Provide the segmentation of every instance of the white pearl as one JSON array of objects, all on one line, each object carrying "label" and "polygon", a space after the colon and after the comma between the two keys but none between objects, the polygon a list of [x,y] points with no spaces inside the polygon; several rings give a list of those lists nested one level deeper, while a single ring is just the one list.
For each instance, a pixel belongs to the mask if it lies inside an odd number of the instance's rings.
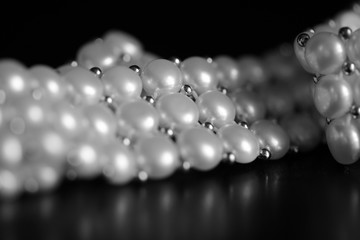
[{"label": "white pearl", "polygon": [[283,128],[269,120],[259,120],[251,125],[250,129],[258,136],[260,143],[260,148],[268,148],[271,154],[271,159],[279,159],[283,157],[287,153],[289,149],[290,143],[289,137]]},{"label": "white pearl", "polygon": [[226,150],[235,154],[236,159],[235,160],[240,163],[247,163],[251,162],[255,160],[259,154],[260,147],[258,138],[252,132],[247,129],[236,124],[230,124],[224,126],[220,128],[218,133],[223,141]]},{"label": "white pearl", "polygon": [[154,136],[150,137],[145,137],[140,139],[135,146],[135,151],[137,155],[137,161],[139,165],[140,169],[146,172],[150,178],[157,179],[165,178],[169,176],[179,167],[180,163],[179,158],[179,154],[178,150],[172,141],[168,137],[164,136]]},{"label": "white pearl", "polygon": [[305,57],[306,61],[311,69],[316,73],[323,74],[330,74],[338,72],[346,59],[346,52],[344,44],[340,38],[336,35],[332,33],[326,32],[320,32],[311,37],[307,43],[305,49]]},{"label": "white pearl", "polygon": [[172,62],[168,60],[162,59],[158,59],[150,62],[146,65],[142,72],[141,76],[143,83],[143,87],[145,91],[149,95],[154,96],[155,98],[166,93],[173,93],[177,92],[181,89],[183,81],[181,72],[179,68]]},{"label": "white pearl", "polygon": [[161,125],[175,129],[182,129],[188,127],[194,126],[198,123],[199,117],[199,110],[196,104],[188,97],[183,94],[177,93],[169,94],[163,96],[158,99],[156,103],[156,107],[160,115]]},{"label": "white pearl", "polygon": [[215,58],[213,62],[217,70],[217,76],[222,86],[226,88],[230,89],[241,86],[240,78],[241,74],[239,67],[236,61],[229,56],[222,55]]},{"label": "white pearl", "polygon": [[326,138],[329,149],[333,156],[336,161],[342,164],[351,164],[355,162],[359,159],[360,155],[360,139],[359,132],[356,126],[352,122],[351,115],[345,115],[344,117],[333,120],[326,128]]},{"label": "white pearl", "polygon": [[120,106],[117,112],[118,131],[121,136],[128,137],[132,138],[132,137],[136,138],[145,134],[153,133],[157,131],[159,124],[159,115],[155,108],[147,102],[141,99],[131,102],[127,102]]},{"label": "white pearl", "polygon": [[13,198],[17,196],[21,193],[22,189],[22,185],[23,183],[17,171],[10,170],[1,168],[0,171],[0,196],[4,198]]},{"label": "white pearl", "polygon": [[321,77],[320,81],[316,84],[315,88],[314,97],[314,102],[317,109],[323,116],[331,119],[340,117],[350,110],[353,100],[353,96],[351,86],[344,80],[334,75],[326,75],[328,76]]},{"label": "white pearl", "polygon": [[216,89],[219,82],[218,78],[216,76],[216,69],[208,62],[204,58],[198,57],[191,57],[186,59],[182,62],[180,67],[183,73],[184,78],[184,82],[194,88],[198,94],[200,94],[206,91]]},{"label": "white pearl", "polygon": [[10,131],[5,129],[1,129],[0,140],[0,168],[7,167],[15,167],[19,166],[22,162],[23,160],[24,150],[22,142],[19,136],[14,135]]},{"label": "white pearl", "polygon": [[355,31],[354,31],[351,36],[347,41],[346,46],[346,50],[349,60],[355,64],[357,68],[360,68],[360,29],[359,29]]},{"label": "white pearl", "polygon": [[359,14],[355,12],[350,10],[351,11],[343,11],[336,16],[335,19],[336,26],[338,29],[342,27],[348,27],[352,29],[354,31],[360,28],[360,16]]},{"label": "white pearl", "polygon": [[268,78],[263,63],[257,58],[253,56],[243,56],[243,57],[239,59],[238,64],[240,73],[240,77],[239,84],[242,85],[246,83],[248,83],[258,85],[266,82]]},{"label": "white pearl", "polygon": [[313,71],[309,66],[305,59],[305,47],[299,45],[297,40],[298,40],[299,35],[303,34],[307,34],[310,38],[315,34],[311,31],[306,31],[304,32],[299,34],[295,39],[293,45],[294,50],[295,54],[301,65],[307,72],[312,73],[313,73]]},{"label": "white pearl", "polygon": [[[63,168],[55,167],[50,165],[46,163],[38,163],[36,164],[31,164],[31,166],[27,166],[24,172],[25,189],[27,190],[34,191],[49,191],[53,190],[59,185],[61,180],[63,176]],[[26,182],[28,182],[31,181],[32,186],[28,186],[27,187]],[[25,188],[29,188],[29,187],[34,189],[33,190],[29,189]]]},{"label": "white pearl", "polygon": [[207,171],[216,167],[220,162],[222,158],[223,147],[221,142],[219,138],[212,132],[202,127],[194,127],[185,130],[180,133],[177,138],[177,143],[182,159],[187,162],[195,169],[203,171]]},{"label": "white pearl", "polygon": [[209,122],[215,125],[215,127],[219,128],[224,125],[228,123],[232,123],[235,118],[235,109],[234,105],[230,99],[225,95],[216,90],[214,91],[209,91],[204,93],[200,95],[196,102],[200,111],[200,122]]}]

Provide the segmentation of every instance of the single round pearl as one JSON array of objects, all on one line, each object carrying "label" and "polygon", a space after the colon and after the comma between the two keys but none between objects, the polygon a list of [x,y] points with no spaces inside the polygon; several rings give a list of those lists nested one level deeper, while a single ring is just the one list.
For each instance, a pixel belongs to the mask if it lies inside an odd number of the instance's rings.
[{"label": "single round pearl", "polygon": [[150,62],[146,65],[142,72],[141,76],[143,83],[143,87],[146,93],[155,97],[155,98],[166,93],[173,93],[178,92],[181,88],[183,84],[182,75],[180,69],[172,62],[168,60],[162,59],[158,59]]},{"label": "single round pearl", "polygon": [[243,90],[239,90],[241,91],[237,91],[230,95],[230,97],[232,100],[235,106],[237,115],[243,120],[250,124],[258,120],[265,118],[266,110],[265,104],[257,93]]},{"label": "single round pearl", "polygon": [[103,173],[109,182],[113,184],[125,184],[132,180],[136,176],[137,172],[136,160],[132,152],[119,142],[114,140],[105,147],[106,157],[103,168]]},{"label": "single round pearl", "polygon": [[143,48],[141,43],[137,39],[130,35],[124,32],[118,31],[111,31],[104,35],[104,42],[111,50],[117,58],[121,57],[123,55],[127,55],[132,59],[130,60],[135,61],[140,60],[143,55]]},{"label": "single round pearl", "polygon": [[351,36],[347,41],[346,46],[346,50],[349,60],[355,64],[357,68],[360,68],[360,31],[359,29],[355,31],[354,31]]},{"label": "single round pearl", "polygon": [[30,73],[36,78],[38,82],[38,85],[37,89],[40,89],[41,93],[47,98],[53,100],[61,100],[64,98],[66,91],[66,84],[56,71],[49,67],[44,65],[37,65],[30,68]]},{"label": "single round pearl", "polygon": [[237,87],[241,85],[240,79],[241,73],[238,65],[236,61],[229,56],[222,55],[224,56],[219,56],[215,58],[213,63],[215,66],[217,70],[217,77],[219,80],[221,85],[226,88],[231,89]]},{"label": "single round pearl", "polygon": [[210,170],[216,167],[220,162],[222,158],[223,148],[222,142],[220,140],[214,133],[204,128],[200,127],[193,127],[185,130],[180,133],[177,138],[177,143],[182,159],[191,164],[189,165],[197,170],[206,171]]},{"label": "single round pearl", "polygon": [[353,96],[351,86],[344,80],[334,75],[328,75],[321,78],[319,82],[315,87],[314,98],[314,102],[316,107],[320,114],[330,119],[337,118],[345,114],[350,108],[352,104],[353,100]]},{"label": "single round pearl", "polygon": [[359,132],[356,126],[352,123],[352,119],[351,115],[346,115],[342,117],[334,120],[330,122],[326,129],[326,138],[329,149],[333,156],[335,160],[342,164],[351,164],[355,162],[359,159],[360,155],[360,137]]},{"label": "single round pearl", "polygon": [[188,127],[194,126],[198,123],[199,117],[199,110],[196,104],[188,97],[183,94],[179,93],[174,93],[172,94],[168,94],[161,97],[157,101],[155,106],[159,113],[160,117],[161,125],[175,129],[182,129]]},{"label": "single round pearl", "polygon": [[184,78],[184,82],[192,87],[199,95],[209,90],[215,90],[219,82],[218,78],[216,76],[216,69],[208,62],[204,58],[198,57],[191,57],[186,59],[181,63],[180,67],[182,71]]},{"label": "single round pearl", "polygon": [[230,124],[224,126],[220,128],[218,133],[223,141],[224,147],[225,145],[225,150],[231,152],[235,154],[235,161],[242,163],[247,163],[251,162],[255,160],[259,154],[260,149],[258,137],[253,133],[247,129],[236,124]]},{"label": "single round pearl", "polygon": [[251,125],[250,129],[258,136],[260,143],[260,148],[268,148],[271,153],[271,159],[279,159],[283,157],[288,151],[290,146],[290,142],[289,137],[282,127],[275,123],[269,120],[259,120]]},{"label": "single round pearl", "polygon": [[[306,31],[304,32],[299,34],[295,39],[293,45],[294,50],[295,54],[301,65],[307,72],[312,73],[313,73],[313,71],[308,64],[305,59],[305,47],[307,43],[307,41],[315,34],[311,31]],[[300,46],[299,44],[299,40],[301,40],[306,41],[302,44],[304,44],[304,46]],[[301,41],[300,44],[302,43]]]},{"label": "single round pearl", "polygon": [[263,64],[260,60],[253,56],[245,56],[241,58],[240,58],[238,62],[239,69],[240,73],[240,85],[247,83],[258,85],[266,82],[268,78]]},{"label": "single round pearl", "polygon": [[140,169],[146,172],[150,178],[159,179],[167,177],[171,175],[176,169],[180,164],[179,158],[179,154],[178,150],[172,141],[168,137],[164,136],[154,136],[150,137],[145,137],[140,139],[135,146],[135,152],[137,155],[137,162],[139,165]]},{"label": "single round pearl", "polygon": [[332,33],[326,32],[320,32],[311,37],[307,43],[305,49],[305,57],[306,61],[311,69],[316,73],[323,74],[330,74],[338,72],[346,59],[346,50],[344,44],[340,38],[336,35]]},{"label": "single round pearl", "polygon": [[199,97],[196,101],[200,112],[200,122],[209,122],[216,126],[215,127],[219,128],[228,123],[232,123],[235,118],[235,113],[236,111],[234,105],[229,97],[215,90],[216,91],[209,91],[202,94]]},{"label": "single round pearl", "polygon": [[18,171],[10,170],[1,168],[0,171],[0,196],[4,198],[13,198],[17,196],[21,193],[23,181],[19,175]]},{"label": "single round pearl", "polygon": [[103,70],[107,69],[115,65],[117,61],[117,58],[108,45],[104,44],[104,42],[103,41],[98,39],[92,42],[86,44],[82,47],[79,50],[77,54],[77,61],[79,65],[84,67],[85,68],[90,69],[94,67],[98,67],[102,70]]},{"label": "single round pearl", "polygon": [[75,67],[64,75],[64,79],[69,83],[74,92],[75,96],[73,96],[72,103],[76,105],[82,104],[83,105],[92,105],[99,102],[99,101],[103,95],[103,86],[100,80],[93,73],[86,69],[79,67]]},{"label": "single round pearl", "polygon": [[153,133],[157,131],[159,124],[159,115],[155,108],[151,104],[141,99],[131,102],[127,102],[120,106],[117,112],[118,127],[118,131],[121,136],[128,137],[132,138],[132,136],[136,138],[145,134]]},{"label": "single round pearl", "polygon": [[13,168],[19,166],[22,162],[23,160],[24,150],[22,142],[19,136],[17,136],[6,129],[1,129],[0,140],[0,168],[8,167]]},{"label": "single round pearl", "polygon": [[132,70],[127,67],[121,66],[117,66],[107,70],[104,74],[102,78],[103,84],[104,82],[105,93],[107,96],[111,96],[115,100],[123,102],[130,99],[134,99],[139,98],[142,90],[142,81],[138,74]]}]

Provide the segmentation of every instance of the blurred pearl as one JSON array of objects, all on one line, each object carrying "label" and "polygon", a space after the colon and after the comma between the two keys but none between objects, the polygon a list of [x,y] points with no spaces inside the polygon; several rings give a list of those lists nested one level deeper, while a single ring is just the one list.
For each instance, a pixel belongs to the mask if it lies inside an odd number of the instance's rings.
[{"label": "blurred pearl", "polygon": [[132,152],[119,142],[118,141],[114,141],[107,145],[105,149],[106,153],[106,160],[103,167],[103,172],[108,181],[113,184],[125,184],[132,180],[136,176],[137,172],[136,160]]},{"label": "blurred pearl", "polygon": [[39,85],[38,87],[45,96],[47,98],[54,100],[61,100],[64,98],[66,90],[66,85],[63,80],[56,71],[51,68],[47,66],[41,65],[37,65],[30,68],[30,72],[37,80]]},{"label": "blurred pearl", "polygon": [[5,129],[1,131],[0,138],[0,168],[7,167],[15,167],[20,165],[23,160],[24,151],[23,146],[23,145],[20,138],[9,131]]},{"label": "blurred pearl", "polygon": [[219,82],[218,78],[216,76],[216,69],[208,62],[204,58],[198,57],[191,57],[186,59],[182,62],[180,67],[184,77],[184,83],[188,84],[194,89],[195,89],[198,94],[201,94],[206,91],[211,90],[215,90]]},{"label": "blurred pearl", "polygon": [[247,163],[251,162],[255,160],[259,154],[260,149],[259,142],[258,138],[252,132],[247,129],[235,124],[230,124],[224,126],[220,129],[218,133],[223,141],[224,147],[225,145],[225,150],[234,153],[236,158],[235,161],[242,163]]},{"label": "blurred pearl", "polygon": [[137,155],[137,161],[139,165],[140,169],[146,172],[150,178],[157,179],[165,178],[169,176],[180,166],[179,155],[178,150],[172,141],[168,137],[162,136],[153,136],[139,139],[139,140],[135,146],[135,152]]},{"label": "blurred pearl", "polygon": [[253,56],[245,56],[240,59],[239,60],[238,64],[241,75],[240,80],[239,80],[242,86],[244,83],[248,83],[257,85],[266,82],[267,78],[266,72],[262,62],[260,60]]},{"label": "blurred pearl", "polygon": [[140,60],[143,55],[143,48],[141,43],[137,39],[130,35],[124,32],[118,31],[112,31],[107,33],[104,37],[104,44],[106,44],[111,50],[118,59],[121,55],[127,55],[131,57],[131,60],[136,60],[134,61]]},{"label": "blurred pearl", "polygon": [[226,88],[230,89],[238,87],[241,85],[240,78],[241,72],[240,72],[238,64],[229,56],[219,56],[214,59],[214,64],[217,70],[217,76],[219,80],[221,85]]},{"label": "blurred pearl", "polygon": [[[306,44],[308,41],[314,34],[312,31],[307,31],[302,33],[301,33],[295,38],[293,46],[295,54],[301,65],[306,71],[310,73],[314,73],[312,69],[309,66],[305,59],[305,48]],[[299,42],[303,41],[303,46],[301,46],[300,47]]]},{"label": "blurred pearl", "polygon": [[357,68],[360,68],[360,29],[359,29],[355,31],[354,31],[351,36],[347,41],[346,46],[346,50],[349,60],[355,64]]},{"label": "blurred pearl", "polygon": [[0,196],[4,198],[12,198],[17,196],[21,193],[22,189],[22,180],[16,172],[5,169],[0,169]]},{"label": "blurred pearl", "polygon": [[105,94],[112,97],[113,99],[123,101],[131,99],[139,98],[142,90],[142,81],[138,74],[132,70],[127,67],[121,66],[118,66],[111,68],[105,72],[102,78],[104,85],[105,90]]},{"label": "blurred pearl", "polygon": [[332,33],[326,32],[321,32],[312,36],[307,43],[305,49],[305,57],[306,61],[311,69],[316,73],[323,74],[330,74],[338,72],[346,59],[346,52],[345,47],[341,39],[336,35]]},{"label": "blurred pearl", "polygon": [[314,102],[317,109],[323,116],[331,119],[340,117],[350,110],[353,100],[353,96],[351,86],[344,80],[334,75],[328,75],[321,78],[319,82],[315,87],[314,98]]},{"label": "blurred pearl", "polygon": [[327,126],[326,131],[326,138],[329,149],[336,161],[342,164],[351,164],[355,162],[359,159],[360,155],[360,139],[359,132],[355,125],[352,123],[352,119],[351,115],[346,115],[340,118],[335,119]]},{"label": "blurred pearl", "polygon": [[271,159],[279,159],[283,157],[288,151],[290,146],[290,142],[289,137],[282,127],[269,120],[259,120],[251,125],[250,129],[258,136],[260,143],[260,148],[268,148],[271,153]]},{"label": "blurred pearl", "polygon": [[78,66],[78,63],[75,61],[71,61],[73,62],[69,63],[59,66],[56,70],[61,76],[66,74],[68,72],[72,70],[73,68]]},{"label": "blurred pearl", "polygon": [[242,119],[243,120],[251,124],[257,120],[259,120],[265,118],[266,110],[265,104],[264,103],[261,99],[259,95],[253,92],[247,91],[237,91],[230,95],[230,96],[235,106],[237,115],[241,117]]},{"label": "blurred pearl", "polygon": [[265,103],[267,113],[273,117],[277,118],[288,115],[289,114],[293,112],[294,108],[294,99],[291,93],[291,90],[287,87],[283,85],[284,86],[271,86],[273,87],[267,86],[263,87],[260,94],[263,98],[263,102]]},{"label": "blurred pearl", "polygon": [[118,127],[118,131],[120,135],[126,137],[135,138],[144,134],[153,133],[157,131],[159,124],[159,115],[155,108],[151,104],[141,99],[131,102],[125,103],[121,105],[117,112]]},{"label": "blurred pearl", "polygon": [[39,185],[37,186],[40,191],[50,191],[55,189],[59,184],[61,180],[63,175],[62,176],[63,171],[62,168],[55,167],[47,164],[41,163],[43,164],[37,164],[30,167],[31,168],[30,179],[34,181]]},{"label": "blurred pearl", "polygon": [[85,68],[90,69],[94,67],[98,67],[102,70],[108,69],[109,68],[115,65],[117,61],[117,58],[108,45],[104,44],[105,43],[101,40],[96,40],[94,41],[86,44],[82,47],[79,50],[77,54],[77,61],[79,65],[84,67]]},{"label": "blurred pearl", "polygon": [[160,97],[156,103],[156,107],[160,115],[161,125],[175,129],[182,129],[188,127],[194,126],[198,123],[199,117],[199,110],[196,104],[188,97],[180,93],[174,93],[172,94],[168,94]]},{"label": "blurred pearl", "polygon": [[228,123],[232,123],[235,118],[235,109],[234,105],[231,100],[227,96],[223,94],[218,91],[209,91],[200,95],[196,102],[198,106],[200,113],[200,122],[209,122],[215,125],[215,127],[219,128],[224,125]]},{"label": "blurred pearl", "polygon": [[75,94],[74,99],[72,100],[75,105],[80,105],[78,104],[87,105],[92,105],[99,102],[100,99],[103,95],[103,86],[100,80],[93,73],[86,69],[79,67],[75,67],[64,75],[64,79],[69,83],[70,83],[74,90]]},{"label": "blurred pearl", "polygon": [[354,74],[353,74],[349,76],[343,75],[339,77],[341,78],[348,82],[351,87],[352,90],[354,103],[357,105],[360,105],[360,73],[357,71],[355,71]]},{"label": "blurred pearl", "polygon": [[155,98],[166,93],[173,93],[177,92],[181,89],[183,81],[181,72],[177,66],[172,62],[168,60],[162,59],[154,60],[147,64],[143,70],[141,75],[143,83],[143,87],[145,91],[148,95],[153,95]]},{"label": "blurred pearl", "polygon": [[198,170],[205,171],[211,170],[219,164],[222,158],[223,149],[222,144],[219,138],[213,133],[204,128],[200,127],[194,127],[185,130],[181,132],[177,138],[177,143],[182,159],[189,163],[191,167]]},{"label": "blurred pearl", "polygon": [[360,28],[360,15],[359,15],[353,11],[343,11],[336,16],[335,19],[336,26],[338,29],[342,27],[348,27],[352,29],[354,31]]}]

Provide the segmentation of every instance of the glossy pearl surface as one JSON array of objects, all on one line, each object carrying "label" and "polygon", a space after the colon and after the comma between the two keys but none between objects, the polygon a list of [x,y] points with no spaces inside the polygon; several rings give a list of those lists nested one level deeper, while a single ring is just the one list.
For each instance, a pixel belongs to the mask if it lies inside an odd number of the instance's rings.
[{"label": "glossy pearl surface", "polygon": [[202,94],[206,91],[216,89],[217,85],[218,85],[219,81],[216,75],[216,68],[206,61],[206,59],[199,57],[191,57],[186,59],[181,63],[180,67],[184,77],[184,82],[194,88],[198,94]]},{"label": "glossy pearl surface", "polygon": [[306,61],[311,69],[316,73],[323,74],[330,74],[338,72],[346,59],[346,50],[344,44],[340,38],[336,35],[332,33],[326,32],[320,32],[311,37],[307,43],[305,49],[305,57]]},{"label": "glossy pearl surface", "polygon": [[90,69],[93,67],[98,67],[103,70],[107,69],[115,65],[117,61],[117,59],[115,55],[112,51],[103,41],[98,39],[98,40],[91,42],[86,44],[80,48],[77,54],[77,61],[79,65],[84,67],[85,68]]},{"label": "glossy pearl surface", "polygon": [[268,148],[271,153],[271,159],[279,159],[283,157],[288,151],[290,146],[290,141],[289,137],[282,127],[269,120],[259,120],[251,125],[250,129],[251,129],[259,139],[261,149],[262,148]]},{"label": "glossy pearl surface", "polygon": [[230,57],[228,56],[222,55],[224,56],[219,56],[214,59],[214,64],[217,70],[217,77],[219,80],[221,85],[226,88],[231,89],[239,86],[240,84],[240,77],[241,73],[238,65],[236,61]]},{"label": "glossy pearl surface", "polygon": [[232,123],[234,120],[236,111],[234,105],[230,99],[230,98],[216,90],[214,91],[210,91],[206,92],[199,96],[200,97],[196,100],[200,113],[200,122],[209,122],[215,125],[215,127],[219,128],[224,125],[228,123]]},{"label": "glossy pearl surface", "polygon": [[231,152],[235,154],[235,161],[242,163],[247,163],[251,162],[255,160],[259,154],[260,148],[259,141],[256,135],[247,129],[236,124],[231,124],[223,126],[218,133],[222,140],[226,151]]},{"label": "glossy pearl surface", "polygon": [[177,143],[181,156],[183,160],[189,162],[191,167],[198,170],[206,171],[212,169],[218,165],[222,159],[223,147],[222,143],[219,137],[212,132],[207,129],[200,127],[195,127],[184,130],[180,133],[177,139]]},{"label": "glossy pearl surface", "polygon": [[172,62],[168,60],[164,59],[157,59],[148,63],[143,70],[141,76],[143,83],[143,87],[146,93],[155,97],[156,98],[166,93],[173,93],[177,92],[181,89],[183,81],[181,72],[179,68]]},{"label": "glossy pearl surface", "polygon": [[264,67],[264,65],[261,61],[261,60],[253,56],[245,56],[241,58],[240,58],[238,62],[238,64],[240,72],[240,85],[247,83],[258,85],[266,82],[268,77],[267,76],[266,71]]},{"label": "glossy pearl surface", "polygon": [[317,109],[323,116],[331,119],[339,117],[345,114],[350,108],[352,104],[353,100],[353,95],[351,87],[346,81],[334,75],[329,75],[321,78],[319,82],[315,87],[314,98],[314,102]]},{"label": "glossy pearl surface", "polygon": [[159,112],[161,125],[172,128],[177,129],[181,129],[194,126],[198,123],[199,117],[199,110],[196,104],[188,97],[183,94],[177,93],[169,94],[160,97],[156,103],[156,108]]},{"label": "glossy pearl surface", "polygon": [[166,136],[156,136],[140,138],[135,147],[135,151],[137,155],[137,161],[139,168],[147,173],[149,177],[155,179],[159,179],[167,177],[171,175],[176,169],[180,164],[179,157],[179,153],[177,148],[173,142]]},{"label": "glossy pearl surface", "polygon": [[348,40],[346,44],[346,50],[349,60],[355,64],[357,68],[360,68],[360,29],[359,29],[355,31],[354,31],[351,36]]}]

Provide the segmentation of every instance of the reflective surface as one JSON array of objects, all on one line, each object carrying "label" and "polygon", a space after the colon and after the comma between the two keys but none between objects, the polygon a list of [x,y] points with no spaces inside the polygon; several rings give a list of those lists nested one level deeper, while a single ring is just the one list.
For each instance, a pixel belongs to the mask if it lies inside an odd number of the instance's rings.
[{"label": "reflective surface", "polygon": [[231,165],[223,163],[213,171],[203,173],[194,171],[176,173],[173,177],[160,181],[151,181],[146,183],[134,182],[122,187],[109,185],[102,179],[86,182],[79,181],[64,182],[58,190],[52,193],[32,196],[26,195],[13,202],[0,202],[0,239],[24,239],[30,236],[34,239],[112,239],[224,239],[232,238],[241,239],[360,239],[360,164],[349,167],[338,165],[330,156],[327,150],[323,148],[309,155],[290,155],[279,161],[258,161],[245,165]]}]

